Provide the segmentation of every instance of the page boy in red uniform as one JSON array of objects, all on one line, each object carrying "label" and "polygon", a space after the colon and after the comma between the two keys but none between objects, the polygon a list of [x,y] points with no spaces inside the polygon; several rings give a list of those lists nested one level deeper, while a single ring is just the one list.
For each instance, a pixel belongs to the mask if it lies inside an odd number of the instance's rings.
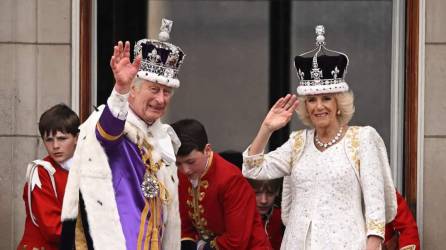
[{"label": "page boy in red uniform", "polygon": [[262,225],[261,219],[256,209],[256,202],[254,192],[237,167],[225,160],[218,154],[213,151],[208,141],[206,132],[203,125],[195,120],[187,119],[174,122],[172,126],[181,141],[181,146],[177,154],[177,164],[179,171],[179,198],[182,233],[182,249],[194,249],[247,250],[272,249]]},{"label": "page boy in red uniform", "polygon": [[23,198],[25,203],[26,213],[25,227],[23,237],[17,248],[18,250],[37,249],[54,250],[59,249],[59,243],[62,225],[61,220],[61,213],[62,205],[67,179],[72,157],[74,153],[76,145],[80,122],[78,116],[67,106],[63,104],[58,104],[49,109],[42,114],[39,121],[39,132],[48,154],[45,158],[33,161],[28,166],[26,177],[26,183],[24,187]]},{"label": "page boy in red uniform", "polygon": [[263,225],[272,246],[274,250],[280,250],[280,248],[284,231],[285,228],[281,220],[281,209],[275,205],[275,201],[278,196],[280,192],[280,188],[282,184],[281,179],[263,180],[258,180],[248,179],[248,181],[254,189],[256,196],[256,201],[257,209],[262,218]]}]

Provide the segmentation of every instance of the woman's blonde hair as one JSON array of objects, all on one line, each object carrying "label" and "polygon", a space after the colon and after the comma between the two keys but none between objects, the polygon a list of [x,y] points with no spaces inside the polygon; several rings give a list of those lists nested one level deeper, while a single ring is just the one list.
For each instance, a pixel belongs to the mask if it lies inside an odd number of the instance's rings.
[{"label": "woman's blonde hair", "polygon": [[[349,124],[348,123],[351,119],[355,111],[354,102],[354,96],[352,91],[343,92],[339,93],[331,94],[330,95],[334,96],[337,103],[337,106],[340,113],[337,117],[340,124],[341,125]],[[304,125],[312,127],[314,126],[312,123],[309,115],[306,108],[306,101],[309,96],[298,96],[299,105],[296,111],[300,120],[301,120]]]}]

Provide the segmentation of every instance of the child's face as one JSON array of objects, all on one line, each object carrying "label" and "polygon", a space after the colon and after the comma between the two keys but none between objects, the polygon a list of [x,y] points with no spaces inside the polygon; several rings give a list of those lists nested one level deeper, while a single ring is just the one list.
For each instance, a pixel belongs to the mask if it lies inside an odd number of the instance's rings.
[{"label": "child's face", "polygon": [[212,152],[211,148],[208,143],[203,151],[203,152],[196,149],[192,150],[188,155],[184,156],[176,156],[176,164],[180,172],[187,176],[189,180],[193,181],[197,181],[206,170],[206,169],[210,163],[210,156]]},{"label": "child's face", "polygon": [[277,192],[275,193],[270,192],[266,191],[256,191],[256,201],[257,209],[261,216],[262,215],[266,215],[270,211],[274,204],[275,199],[278,194]]},{"label": "child's face", "polygon": [[57,163],[61,164],[65,162],[65,161],[73,156],[75,149],[77,140],[77,136],[73,136],[73,135],[69,133],[65,133],[58,131],[54,134],[49,134],[45,135],[43,139],[45,147],[48,153]]}]

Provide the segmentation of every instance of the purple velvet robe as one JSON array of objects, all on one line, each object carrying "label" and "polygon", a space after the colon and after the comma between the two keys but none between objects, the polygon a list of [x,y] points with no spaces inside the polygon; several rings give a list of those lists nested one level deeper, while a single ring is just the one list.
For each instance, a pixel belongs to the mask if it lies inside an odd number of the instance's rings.
[{"label": "purple velvet robe", "polygon": [[[105,150],[112,173],[112,179],[120,220],[126,243],[127,249],[137,249],[137,243],[141,219],[141,214],[145,205],[145,198],[140,187],[142,182],[145,171],[145,167],[141,159],[141,155],[138,147],[125,136],[122,135],[124,130],[125,121],[119,119],[113,116],[108,106],[106,106],[99,120],[96,130],[96,135]],[[150,217],[150,213],[145,222],[146,226]]]}]

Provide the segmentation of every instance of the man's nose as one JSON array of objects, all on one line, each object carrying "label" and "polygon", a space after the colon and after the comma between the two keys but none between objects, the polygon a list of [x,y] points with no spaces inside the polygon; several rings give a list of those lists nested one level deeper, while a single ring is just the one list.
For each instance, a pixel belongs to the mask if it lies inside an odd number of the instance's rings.
[{"label": "man's nose", "polygon": [[53,143],[53,148],[59,148],[60,146],[60,142],[58,140],[54,140]]},{"label": "man's nose", "polygon": [[166,102],[166,97],[164,93],[164,91],[159,91],[156,95],[155,99],[156,99],[157,102],[161,104],[165,104]]}]

